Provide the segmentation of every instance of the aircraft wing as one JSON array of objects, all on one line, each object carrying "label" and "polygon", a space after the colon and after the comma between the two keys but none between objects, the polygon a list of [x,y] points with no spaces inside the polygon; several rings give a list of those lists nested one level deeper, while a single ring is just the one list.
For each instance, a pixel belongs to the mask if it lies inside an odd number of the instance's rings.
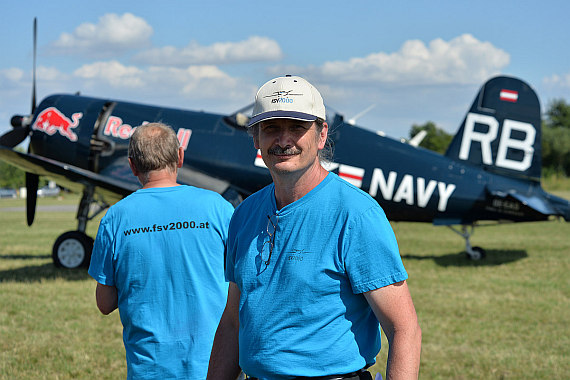
[{"label": "aircraft wing", "polygon": [[85,185],[92,185],[96,187],[96,192],[104,196],[106,202],[116,202],[141,187],[134,182],[121,181],[108,176],[102,175],[71,165],[29,153],[18,152],[9,148],[0,146],[0,159],[27,172],[54,179],[59,184],[65,187],[78,192],[82,192]]}]

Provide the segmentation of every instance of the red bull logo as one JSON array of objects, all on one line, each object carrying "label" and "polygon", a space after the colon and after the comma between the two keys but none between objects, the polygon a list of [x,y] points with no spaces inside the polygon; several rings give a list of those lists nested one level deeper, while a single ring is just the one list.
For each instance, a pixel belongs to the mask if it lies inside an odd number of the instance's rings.
[{"label": "red bull logo", "polygon": [[48,107],[39,113],[32,127],[33,129],[42,131],[51,136],[57,132],[71,141],[77,141],[77,135],[71,130],[79,125],[79,119],[81,119],[84,113],[74,113],[71,118],[71,120],[55,107]]}]

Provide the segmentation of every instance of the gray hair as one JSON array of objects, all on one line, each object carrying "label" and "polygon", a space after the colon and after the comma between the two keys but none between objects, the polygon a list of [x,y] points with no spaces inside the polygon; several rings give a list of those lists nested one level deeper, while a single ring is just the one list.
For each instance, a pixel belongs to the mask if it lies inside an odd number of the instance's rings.
[{"label": "gray hair", "polygon": [[[318,155],[319,159],[321,163],[327,163],[332,162],[333,158],[334,149],[333,148],[332,141],[330,137],[331,130],[329,125],[327,137],[323,149],[319,150]],[[325,122],[322,118],[316,118],[315,122],[317,126],[317,131],[319,134],[322,130]]]},{"label": "gray hair", "polygon": [[175,132],[170,126],[162,123],[149,123],[137,127],[131,137],[129,143],[128,152],[128,156],[137,170],[146,177],[148,177],[148,173],[155,170],[167,169],[175,174],[177,167],[179,142]]}]

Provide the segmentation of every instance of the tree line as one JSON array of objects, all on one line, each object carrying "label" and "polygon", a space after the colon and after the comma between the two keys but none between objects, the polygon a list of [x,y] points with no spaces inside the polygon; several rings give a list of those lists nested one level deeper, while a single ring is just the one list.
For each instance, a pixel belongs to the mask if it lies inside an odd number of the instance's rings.
[{"label": "tree line", "polygon": [[0,161],[0,188],[10,188],[17,189],[25,185],[25,176],[24,171],[3,161]]},{"label": "tree line", "polygon": [[[3,161],[0,161],[0,188],[7,188],[18,189],[25,186],[25,172],[21,169],[11,165]],[[48,180],[44,178],[40,178],[39,187],[43,186],[47,184]],[[16,148],[16,150],[25,151],[22,149]]]}]

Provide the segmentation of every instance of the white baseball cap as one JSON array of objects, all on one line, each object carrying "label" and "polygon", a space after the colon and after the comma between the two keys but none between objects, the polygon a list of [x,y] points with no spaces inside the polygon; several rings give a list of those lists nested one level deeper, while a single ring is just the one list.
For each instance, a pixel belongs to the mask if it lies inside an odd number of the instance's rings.
[{"label": "white baseball cap", "polygon": [[296,76],[288,76],[275,78],[265,83],[258,91],[256,95],[252,117],[249,122],[248,128],[261,121],[270,119],[283,118],[307,121],[313,121],[319,118],[325,120],[325,109],[322,97],[316,88],[303,78]]}]

